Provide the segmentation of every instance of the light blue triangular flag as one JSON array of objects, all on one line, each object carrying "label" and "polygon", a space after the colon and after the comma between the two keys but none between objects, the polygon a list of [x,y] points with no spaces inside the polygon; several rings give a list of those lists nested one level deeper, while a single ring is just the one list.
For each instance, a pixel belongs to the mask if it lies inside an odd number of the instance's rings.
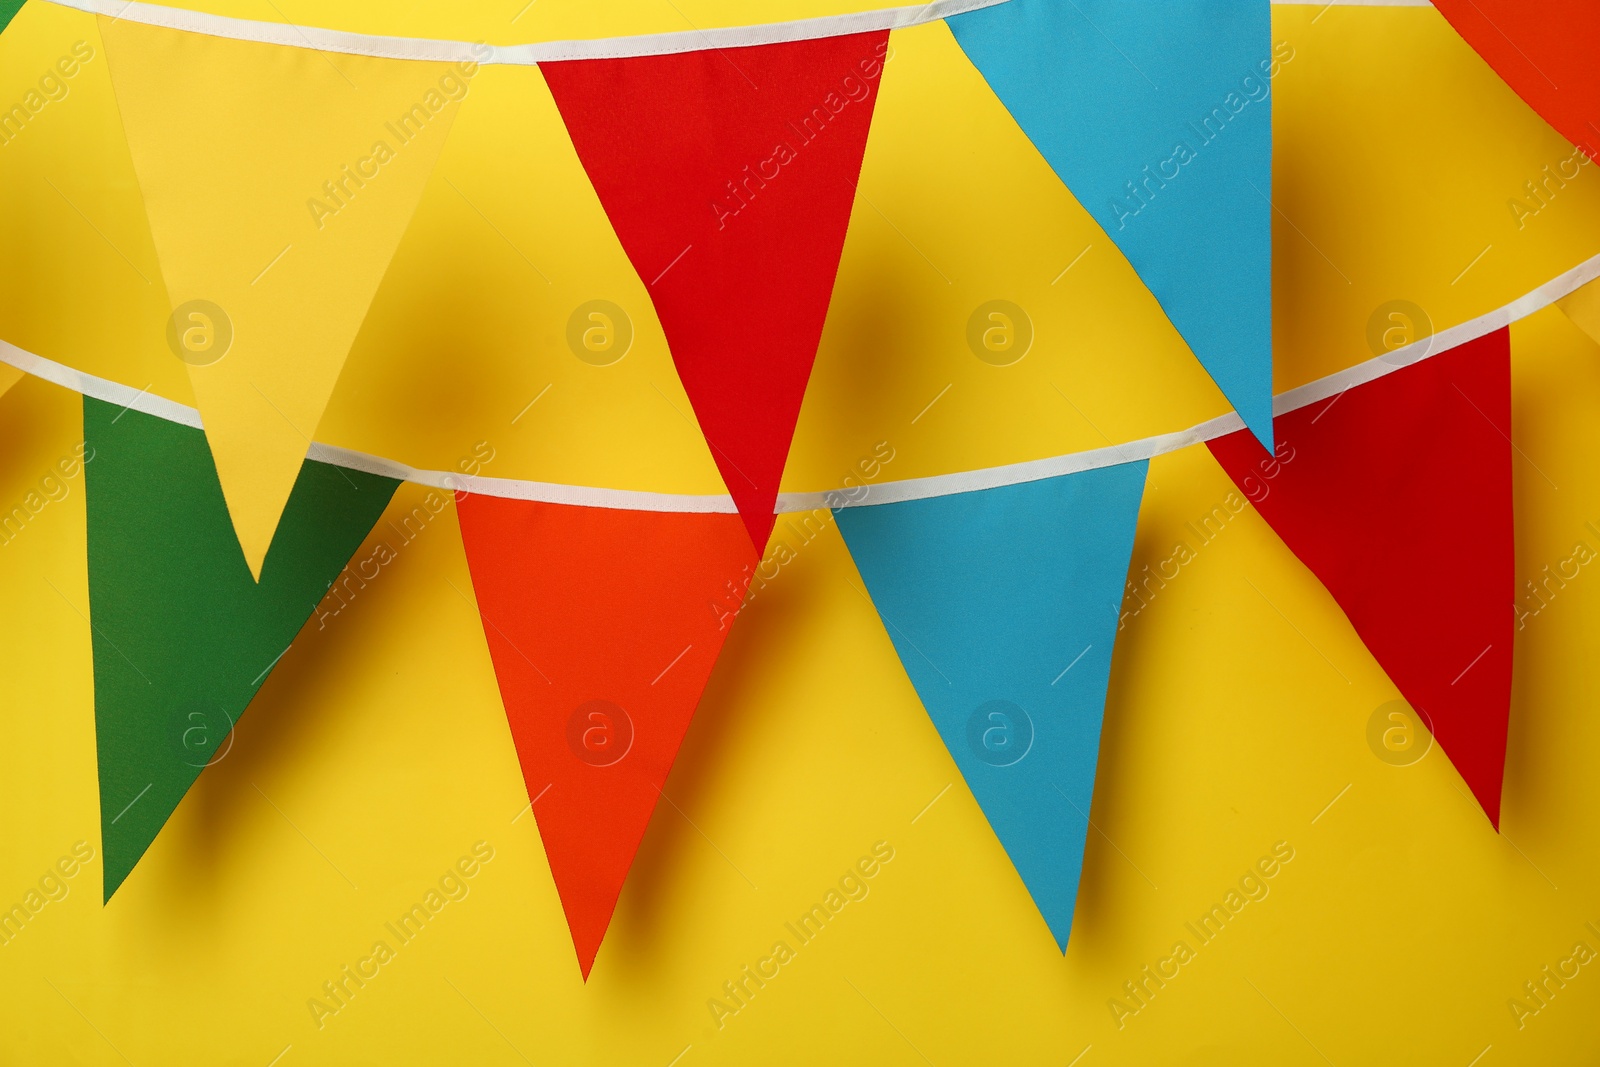
[{"label": "light blue triangular flag", "polygon": [[836,512],[839,526],[913,686],[1063,952],[1068,940],[1084,852],[1113,647],[1147,467],[1140,461],[1037,481],[928,499],[842,508]]},{"label": "light blue triangular flag", "polygon": [[1271,76],[1292,53],[1274,54],[1269,0],[1011,0],[947,19],[956,39],[1018,124],[1062,180],[1122,251],[1213,379],[1268,451],[1272,451],[1271,272]]}]

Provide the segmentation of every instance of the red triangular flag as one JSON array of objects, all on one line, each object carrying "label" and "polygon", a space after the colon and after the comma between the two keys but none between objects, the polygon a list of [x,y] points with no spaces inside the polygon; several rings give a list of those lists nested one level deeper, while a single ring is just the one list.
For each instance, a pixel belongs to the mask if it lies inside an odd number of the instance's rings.
[{"label": "red triangular flag", "polygon": [[[1589,0],[1436,0],[1434,4],[1462,37],[1521,98],[1562,135],[1595,159],[1600,159],[1600,63],[1594,59],[1600,48],[1600,7]],[[1575,163],[1567,179],[1577,176]]]},{"label": "red triangular flag", "polygon": [[625,511],[468,495],[458,506],[466,553],[495,671],[535,815],[586,981],[627,874],[740,600],[742,570],[757,560],[736,515]]},{"label": "red triangular flag", "polygon": [[1498,828],[1512,672],[1514,575],[1508,331],[1504,329],[1275,419],[1278,453],[1272,458],[1243,430],[1210,442],[1211,451],[1293,552],[1318,576],[1401,693],[1430,722],[1436,739]]},{"label": "red triangular flag", "polygon": [[540,64],[583,165],[629,259],[650,293],[682,381],[716,462],[758,549],[764,548],[774,522],[774,502],[830,301],[887,47],[887,31],[794,42],[633,58],[553,62]]}]

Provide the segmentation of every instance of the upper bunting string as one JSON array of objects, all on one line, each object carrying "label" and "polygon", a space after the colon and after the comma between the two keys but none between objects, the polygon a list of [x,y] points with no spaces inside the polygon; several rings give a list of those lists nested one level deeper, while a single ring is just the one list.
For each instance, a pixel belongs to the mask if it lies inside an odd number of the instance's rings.
[{"label": "upper bunting string", "polygon": [[[850,14],[764,24],[589,40],[573,40],[491,46],[473,42],[364,34],[222,16],[181,8],[122,0],[34,0],[89,13],[208,35],[354,55],[447,62],[472,60],[484,65],[532,66],[552,61],[651,55],[786,42],[880,30],[907,28],[1006,3],[1013,0],[942,0]],[[1313,6],[1431,7],[1431,0],[1318,0]],[[1269,0],[1276,6],[1294,6],[1306,0]]]},{"label": "upper bunting string", "polygon": [[[1154,457],[1246,429],[1238,415],[1232,412],[1185,429],[1101,448],[982,469],[914,479],[878,482],[865,500],[850,500],[837,490],[779,494],[775,508],[777,514],[928,498],[1027,482]],[[416,467],[351,449],[316,443],[310,447],[318,460],[337,466],[438,488],[490,496],[584,506],[663,512],[736,513],[737,509],[728,494],[679,494],[593,487],[475,475]],[[1453,349],[1517,322],[1563,299],[1600,277],[1600,255],[1596,255],[1501,307],[1397,349],[1276,395],[1273,415],[1286,414]],[[0,340],[0,362],[78,393],[194,428],[202,426],[196,409],[67,366]]]}]

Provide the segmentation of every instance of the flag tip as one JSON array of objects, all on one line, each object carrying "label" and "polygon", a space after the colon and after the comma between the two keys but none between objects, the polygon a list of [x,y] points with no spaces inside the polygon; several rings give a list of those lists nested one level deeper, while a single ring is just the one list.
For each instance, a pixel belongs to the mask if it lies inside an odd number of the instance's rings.
[{"label": "flag tip", "polygon": [[741,516],[753,546],[758,557],[764,557],[769,542],[776,523],[776,514],[770,511],[766,513],[744,512]]},{"label": "flag tip", "polygon": [[599,947],[599,942],[597,941],[592,945],[575,945],[582,981],[586,984],[590,976]]},{"label": "flag tip", "polygon": [[1269,416],[1264,422],[1260,420],[1247,420],[1246,424],[1252,435],[1262,446],[1270,456],[1275,453],[1275,439],[1273,421]]}]

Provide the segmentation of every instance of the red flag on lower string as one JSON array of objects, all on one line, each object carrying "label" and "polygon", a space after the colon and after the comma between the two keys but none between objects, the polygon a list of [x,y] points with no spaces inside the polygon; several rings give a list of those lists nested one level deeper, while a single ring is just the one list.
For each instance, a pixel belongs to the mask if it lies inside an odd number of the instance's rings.
[{"label": "red flag on lower string", "polygon": [[464,544],[488,645],[534,812],[585,980],[611,919],[620,891],[731,622],[729,591],[756,558],[737,515],[629,511],[467,495],[458,505]]},{"label": "red flag on lower string", "polygon": [[1279,452],[1270,458],[1250,434],[1242,431],[1209,442],[1214,455],[1294,553],[1318,576],[1403,696],[1429,720],[1436,739],[1498,829],[1512,671],[1514,575],[1510,413],[1509,331],[1504,329],[1274,419]]},{"label": "red flag on lower string", "polygon": [[719,469],[758,550],[764,549],[774,522],[774,503],[832,293],[887,47],[887,31],[792,42],[654,56],[542,63],[543,72],[581,160],[626,253],[650,293],[680,376]]}]

